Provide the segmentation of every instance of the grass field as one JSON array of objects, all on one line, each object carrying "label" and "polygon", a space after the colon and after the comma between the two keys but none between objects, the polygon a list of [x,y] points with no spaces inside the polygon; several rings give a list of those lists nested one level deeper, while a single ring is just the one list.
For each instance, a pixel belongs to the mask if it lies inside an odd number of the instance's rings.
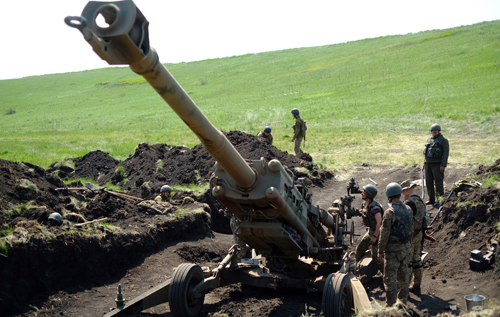
[{"label": "grass field", "polygon": [[[328,46],[295,49],[177,64],[165,65],[214,125],[223,131],[238,130],[254,134],[267,125],[272,126],[275,144],[279,149],[293,153],[293,144],[290,140],[293,121],[289,111],[298,107],[309,125],[305,150],[311,154],[316,163],[332,169],[342,168],[365,162],[402,165],[421,164],[423,146],[430,133],[431,123],[439,123],[450,142],[450,163],[492,163],[500,157],[500,20],[444,30],[436,30],[398,36],[388,36]],[[193,146],[199,143],[196,137],[143,79],[126,67],[113,68],[0,81],[0,158],[15,161],[25,161],[45,167],[56,161],[80,156],[99,148],[120,160],[127,158],[141,142]],[[151,47],[162,39],[151,39]],[[89,54],[94,54],[89,46]]]}]

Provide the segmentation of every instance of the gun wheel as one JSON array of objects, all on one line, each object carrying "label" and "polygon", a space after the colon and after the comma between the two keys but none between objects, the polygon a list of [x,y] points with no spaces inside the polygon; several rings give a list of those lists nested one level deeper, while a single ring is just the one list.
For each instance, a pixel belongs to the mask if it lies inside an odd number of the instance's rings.
[{"label": "gun wheel", "polygon": [[347,274],[339,273],[332,273],[328,276],[324,287],[322,301],[322,311],[324,316],[341,317],[346,317],[351,316],[354,312],[354,305],[351,281]]},{"label": "gun wheel", "polygon": [[202,308],[205,294],[201,294],[194,292],[194,287],[199,283],[204,280],[204,274],[202,270],[198,265],[188,263],[184,263],[178,266],[172,277],[168,297],[169,305],[172,315],[176,317],[191,317],[198,316]]}]

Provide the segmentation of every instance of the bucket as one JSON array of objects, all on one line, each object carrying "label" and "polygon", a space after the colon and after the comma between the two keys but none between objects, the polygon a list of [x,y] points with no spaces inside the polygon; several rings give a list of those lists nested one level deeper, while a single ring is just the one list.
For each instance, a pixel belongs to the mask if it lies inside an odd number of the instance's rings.
[{"label": "bucket", "polygon": [[466,303],[468,312],[477,311],[481,311],[483,308],[483,301],[485,300],[485,296],[480,295],[476,294],[470,294],[464,296]]}]

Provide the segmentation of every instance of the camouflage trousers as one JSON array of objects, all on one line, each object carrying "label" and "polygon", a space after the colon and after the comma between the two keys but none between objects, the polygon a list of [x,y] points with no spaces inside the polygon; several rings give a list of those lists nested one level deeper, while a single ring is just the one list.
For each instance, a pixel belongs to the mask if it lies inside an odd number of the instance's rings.
[{"label": "camouflage trousers", "polygon": [[233,233],[234,240],[236,244],[240,246],[241,250],[237,253],[237,258],[240,263],[241,260],[245,255],[247,251],[246,243],[234,233],[238,230],[238,229],[240,222],[234,215],[232,215],[230,221],[230,227]]},{"label": "camouflage trousers", "polygon": [[298,155],[302,153],[303,153],[303,152],[300,147],[302,142],[303,137],[298,137],[300,138],[295,139],[295,143],[294,150],[296,155]]},{"label": "camouflage trousers", "polygon": [[[386,292],[386,300],[388,306],[393,306],[396,302],[398,298],[404,303],[407,303],[409,292],[409,261],[410,259],[409,250],[403,250],[405,251],[385,252],[384,267],[384,276],[383,280]],[[399,292],[398,289],[398,284],[399,286]]]},{"label": "camouflage trousers", "polygon": [[355,257],[356,255],[356,261],[359,262],[369,248],[371,247],[371,251],[372,259],[377,265],[378,269],[383,273],[384,272],[384,268],[383,263],[378,260],[378,241],[377,244],[371,245],[370,242],[373,236],[373,232],[372,234],[371,231],[367,231],[369,232],[366,232],[362,239],[358,244],[356,248]]},{"label": "camouflage trousers", "polygon": [[413,285],[419,287],[420,287],[422,279],[423,271],[423,264],[421,260],[422,242],[422,236],[423,234],[421,230],[417,235],[413,237],[411,241],[410,265],[410,275],[409,282],[411,282],[413,276]]}]

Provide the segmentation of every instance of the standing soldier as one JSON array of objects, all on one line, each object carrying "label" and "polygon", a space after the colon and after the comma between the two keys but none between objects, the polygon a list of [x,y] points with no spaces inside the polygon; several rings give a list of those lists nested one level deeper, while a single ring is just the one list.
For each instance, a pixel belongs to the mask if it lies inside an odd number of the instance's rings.
[{"label": "standing soldier", "polygon": [[[431,127],[432,136],[427,141],[424,152],[425,159],[424,166],[426,179],[426,183],[429,199],[426,203],[428,205],[433,205],[434,208],[438,208],[440,203],[436,201],[436,191],[439,196],[444,196],[444,187],[443,183],[444,179],[444,172],[447,164],[449,153],[449,142],[441,133],[441,127],[437,124],[433,124]],[[435,188],[433,187],[435,182]]]},{"label": "standing soldier", "polygon": [[357,246],[355,255],[356,257],[356,261],[359,262],[366,252],[371,245],[371,251],[372,259],[377,265],[380,271],[383,273],[383,263],[378,260],[378,246],[377,244],[382,221],[383,209],[381,205],[376,201],[374,199],[378,192],[377,188],[369,183],[368,185],[364,186],[361,195],[364,202],[363,205],[362,214],[363,224],[369,228],[369,231],[365,233],[362,239]]},{"label": "standing soldier", "polygon": [[305,121],[301,118],[299,114],[299,109],[295,108],[290,111],[295,119],[295,123],[293,126],[294,134],[291,140],[293,142],[295,142],[294,150],[296,155],[303,153],[303,152],[300,147],[302,141],[305,137]]},{"label": "standing soldier", "polygon": [[160,190],[160,194],[157,196],[156,196],[154,200],[158,202],[170,202],[171,198],[171,190],[170,186],[166,185],[163,185]]},{"label": "standing soldier", "polygon": [[258,140],[266,141],[272,145],[273,143],[273,137],[271,133],[272,129],[270,128],[272,127],[266,126],[263,131],[260,131],[257,136],[260,139]]},{"label": "standing soldier", "polygon": [[404,203],[410,206],[413,212],[413,235],[411,241],[410,265],[409,266],[411,270],[409,280],[410,284],[413,275],[414,280],[413,285],[409,290],[419,296],[421,292],[421,285],[423,270],[423,264],[421,260],[422,243],[424,235],[424,231],[427,226],[426,209],[425,205],[423,201],[416,192],[416,184],[410,182],[410,180],[405,180],[401,185],[406,201]]},{"label": "standing soldier", "polygon": [[[383,216],[378,249],[378,257],[380,262],[384,256],[384,284],[386,292],[386,300],[388,306],[393,306],[399,298],[405,305],[407,301],[409,288],[409,277],[410,243],[413,231],[413,215],[411,209],[400,201],[400,197],[402,193],[402,189],[400,185],[396,183],[389,183],[386,188],[386,195],[392,205],[385,211]],[[398,293],[398,283],[400,288]]]}]

